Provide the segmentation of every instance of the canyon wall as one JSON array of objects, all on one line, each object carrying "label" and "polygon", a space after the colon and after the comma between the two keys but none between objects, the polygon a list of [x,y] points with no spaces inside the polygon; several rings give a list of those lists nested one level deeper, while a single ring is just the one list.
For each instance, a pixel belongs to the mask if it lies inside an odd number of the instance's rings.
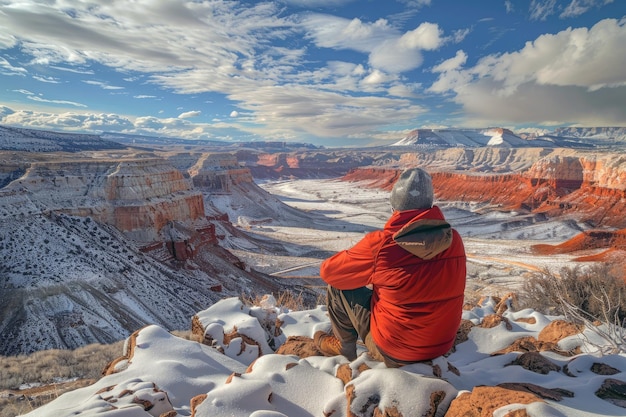
[{"label": "canyon wall", "polygon": [[187,171],[192,179],[194,187],[206,190],[230,192],[232,186],[243,183],[253,183],[253,178],[249,169],[240,166],[235,155],[228,153],[211,153],[209,154],[203,154]]},{"label": "canyon wall", "polygon": [[626,156],[616,153],[597,153],[576,151],[536,149],[528,150],[502,149],[450,149],[445,151],[426,153],[408,153],[401,156],[396,168],[363,167],[352,170],[344,178],[351,181],[367,181],[376,187],[391,189],[397,175],[404,167],[421,166],[432,174],[437,200],[489,203],[503,210],[522,210],[535,213],[542,213],[550,217],[570,217],[594,227],[608,226],[618,228],[626,228],[626,218],[623,214],[626,209]]},{"label": "canyon wall", "polygon": [[392,154],[388,151],[374,151],[364,150],[360,151],[350,150],[335,150],[315,151],[304,150],[295,152],[262,153],[246,151],[240,151],[236,153],[237,159],[250,170],[254,178],[266,178],[270,179],[285,178],[322,178],[339,177],[345,174],[349,169],[374,164],[379,154]]},{"label": "canyon wall", "polygon": [[[62,161],[32,162],[22,176],[9,183],[2,191],[2,195],[9,197],[11,193],[26,196],[39,211],[64,213],[81,216],[89,216],[100,222],[112,225],[131,238],[140,242],[157,241],[159,232],[170,221],[192,221],[204,218],[204,207],[202,194],[194,190],[190,181],[183,177],[182,173],[160,158],[140,158],[142,159],[108,160],[75,159]],[[11,198],[2,198],[0,204],[11,204]]]}]

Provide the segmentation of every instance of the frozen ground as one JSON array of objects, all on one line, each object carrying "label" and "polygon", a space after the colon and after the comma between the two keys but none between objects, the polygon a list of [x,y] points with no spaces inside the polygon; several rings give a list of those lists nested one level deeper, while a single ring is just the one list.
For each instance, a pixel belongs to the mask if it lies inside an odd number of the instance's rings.
[{"label": "frozen ground", "polygon": [[[262,188],[280,199],[286,204],[310,214],[310,222],[296,226],[274,221],[256,225],[245,224],[250,232],[286,243],[290,255],[263,253],[237,252],[239,256],[256,269],[279,276],[287,277],[317,277],[319,273],[319,264],[330,254],[349,247],[361,239],[364,233],[383,226],[390,214],[389,195],[387,191],[367,188],[358,183],[350,183],[337,180],[312,180],[306,179],[259,183]],[[572,256],[537,256],[531,252],[531,245],[538,243],[560,243],[581,232],[584,227],[571,221],[539,221],[535,218],[515,213],[500,213],[487,206],[436,202],[443,210],[448,220],[463,236],[468,256],[468,291],[474,291],[487,295],[501,295],[517,290],[530,273],[545,269],[556,272],[564,266],[573,266]]]}]

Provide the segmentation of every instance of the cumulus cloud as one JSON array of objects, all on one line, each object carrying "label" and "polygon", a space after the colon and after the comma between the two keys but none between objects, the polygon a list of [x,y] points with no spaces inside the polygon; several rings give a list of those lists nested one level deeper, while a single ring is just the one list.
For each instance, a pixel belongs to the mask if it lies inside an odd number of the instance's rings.
[{"label": "cumulus cloud", "polygon": [[475,69],[478,74],[490,74],[513,92],[518,84],[530,81],[546,85],[575,86],[584,87],[593,90],[606,87],[626,85],[626,79],[623,69],[626,64],[626,48],[622,48],[626,41],[626,25],[613,19],[607,19],[599,22],[590,29],[582,28],[565,30],[554,35],[548,34],[540,36],[533,42],[528,42],[522,50],[497,57],[490,57],[481,61]]},{"label": "cumulus cloud", "polygon": [[434,72],[446,72],[450,71],[455,70],[461,67],[466,63],[467,59],[467,54],[463,50],[459,50],[454,57],[444,61],[440,64],[435,66],[433,69]]},{"label": "cumulus cloud", "polygon": [[626,66],[626,50],[620,46],[626,44],[626,24],[613,19],[607,19],[599,22],[591,28],[568,29],[553,35],[543,35],[516,52],[484,57],[472,68],[462,68],[466,60],[461,50],[455,56],[432,69],[441,75],[429,88],[429,92],[453,94],[454,100],[473,116],[486,119],[523,123],[556,120],[594,124],[622,124],[626,116],[626,77],[622,69]]},{"label": "cumulus cloud", "polygon": [[3,124],[23,126],[32,128],[55,129],[63,128],[68,130],[83,131],[103,130],[116,131],[132,128],[133,124],[129,119],[113,114],[86,114],[69,112],[59,113],[61,114],[21,110],[14,111],[5,107],[6,111],[0,112],[0,119]]},{"label": "cumulus cloud", "polygon": [[309,14],[301,21],[309,35],[318,46],[327,48],[353,50],[369,54],[369,64],[375,69],[396,73],[412,70],[420,66],[423,61],[421,51],[438,49],[444,42],[441,29],[435,23],[423,23],[413,30],[401,33],[384,19],[380,19],[372,23],[367,23],[355,18],[350,20],[334,16],[318,14]]}]

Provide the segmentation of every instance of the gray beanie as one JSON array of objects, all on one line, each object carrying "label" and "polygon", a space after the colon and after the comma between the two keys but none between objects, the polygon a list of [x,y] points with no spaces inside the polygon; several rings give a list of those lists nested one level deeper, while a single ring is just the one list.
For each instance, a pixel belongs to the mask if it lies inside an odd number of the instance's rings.
[{"label": "gray beanie", "polygon": [[391,192],[390,201],[392,208],[399,211],[403,211],[417,209],[431,208],[433,203],[433,189],[432,180],[429,174],[420,168],[406,169],[397,180]]}]

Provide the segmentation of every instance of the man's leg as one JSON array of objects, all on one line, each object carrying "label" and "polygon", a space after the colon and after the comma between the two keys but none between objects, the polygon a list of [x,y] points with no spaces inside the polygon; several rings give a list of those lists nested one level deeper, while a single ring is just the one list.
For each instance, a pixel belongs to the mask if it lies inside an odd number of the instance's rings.
[{"label": "man's leg", "polygon": [[356,343],[359,336],[363,341],[369,332],[370,316],[370,303],[372,291],[364,287],[353,290],[339,290],[329,285],[327,290],[328,302],[328,308],[332,329],[335,336],[341,343],[341,353],[350,360],[356,359]]}]

